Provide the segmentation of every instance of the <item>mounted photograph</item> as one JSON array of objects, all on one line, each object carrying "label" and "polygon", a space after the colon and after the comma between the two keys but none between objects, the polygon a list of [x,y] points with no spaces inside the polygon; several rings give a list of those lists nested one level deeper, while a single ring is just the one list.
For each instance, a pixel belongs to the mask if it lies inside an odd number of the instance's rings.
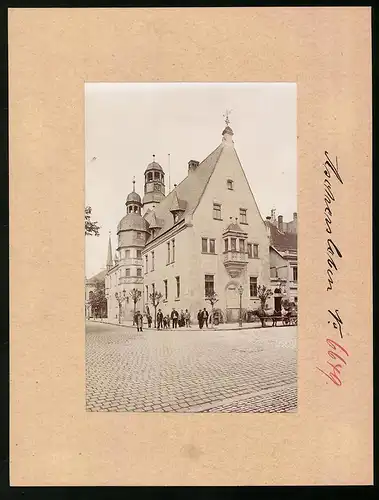
[{"label": "mounted photograph", "polygon": [[297,204],[297,96],[295,83],[85,83],[85,301],[86,385],[85,408],[92,412],[262,413],[297,412],[298,225]]}]

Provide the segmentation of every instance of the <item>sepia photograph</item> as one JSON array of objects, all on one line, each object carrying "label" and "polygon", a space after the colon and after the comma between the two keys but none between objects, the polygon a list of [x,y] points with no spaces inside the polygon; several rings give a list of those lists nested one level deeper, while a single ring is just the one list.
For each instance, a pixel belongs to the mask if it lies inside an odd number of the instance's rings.
[{"label": "sepia photograph", "polygon": [[296,83],[85,83],[85,281],[86,410],[92,412],[258,413],[297,412],[298,223],[297,204],[297,132]]}]

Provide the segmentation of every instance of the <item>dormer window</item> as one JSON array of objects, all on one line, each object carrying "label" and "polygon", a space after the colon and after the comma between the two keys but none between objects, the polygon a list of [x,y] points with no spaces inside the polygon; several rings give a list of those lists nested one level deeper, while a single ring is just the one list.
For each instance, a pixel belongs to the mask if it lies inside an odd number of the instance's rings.
[{"label": "dormer window", "polygon": [[229,190],[233,190],[234,189],[233,184],[234,186],[233,180],[229,179],[227,181],[227,187]]}]

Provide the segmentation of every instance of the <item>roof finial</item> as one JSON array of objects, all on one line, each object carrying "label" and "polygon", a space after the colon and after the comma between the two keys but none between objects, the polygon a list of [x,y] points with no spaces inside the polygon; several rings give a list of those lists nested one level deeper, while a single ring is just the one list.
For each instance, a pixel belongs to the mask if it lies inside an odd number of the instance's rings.
[{"label": "roof finial", "polygon": [[152,155],[153,159],[153,162],[155,162],[155,154]]},{"label": "roof finial", "polygon": [[222,116],[224,116],[226,125],[228,126],[230,122],[229,117],[230,113],[231,115],[232,110],[226,109],[225,114]]},{"label": "roof finial", "polygon": [[133,182],[132,180],[133,184],[133,192],[135,192],[135,176],[133,176]]}]

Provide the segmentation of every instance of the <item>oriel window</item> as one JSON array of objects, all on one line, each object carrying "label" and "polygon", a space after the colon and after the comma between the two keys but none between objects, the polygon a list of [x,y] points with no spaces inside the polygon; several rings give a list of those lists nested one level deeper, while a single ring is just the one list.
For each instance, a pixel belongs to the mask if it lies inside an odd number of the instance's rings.
[{"label": "oriel window", "polygon": [[231,249],[232,251],[236,251],[236,238],[231,238]]}]

